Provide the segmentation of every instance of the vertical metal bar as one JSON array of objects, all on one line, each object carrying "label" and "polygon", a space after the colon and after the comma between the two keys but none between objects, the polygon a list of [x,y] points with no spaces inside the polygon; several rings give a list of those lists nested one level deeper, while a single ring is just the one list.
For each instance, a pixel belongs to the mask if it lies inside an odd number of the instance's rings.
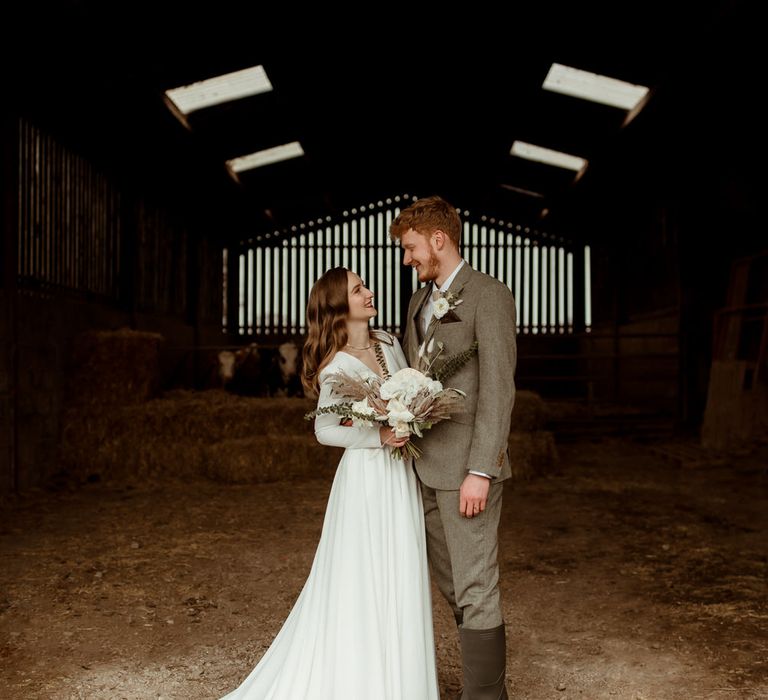
[{"label": "vertical metal bar", "polygon": [[493,227],[489,227],[487,231],[487,238],[485,247],[486,249],[485,255],[486,261],[484,271],[490,276],[497,277],[497,273],[495,261],[495,251],[496,229]]},{"label": "vertical metal bar", "polygon": [[353,270],[362,277],[363,273],[361,262],[363,255],[359,243],[357,225],[356,219],[348,219],[344,222],[344,226],[349,230],[350,244],[352,249],[351,254],[351,265]]},{"label": "vertical metal bar", "polygon": [[[384,279],[379,286],[381,288],[380,297],[384,303],[385,308],[379,312],[384,315],[384,325],[387,331],[394,332],[395,328],[394,316],[395,306],[395,264],[392,246],[388,244],[387,229],[384,212],[380,210],[377,215],[377,222],[380,229],[383,248],[385,272]],[[383,282],[387,283],[385,289]]]},{"label": "vertical metal bar", "polygon": [[341,250],[341,260],[340,264],[346,268],[351,269],[350,261],[348,236],[346,231],[342,224],[336,223],[334,227],[335,234]]},{"label": "vertical metal bar", "polygon": [[550,327],[553,334],[556,330],[557,322],[557,250],[556,246],[550,246],[549,250],[550,268]]},{"label": "vertical metal bar", "polygon": [[539,308],[539,333],[546,333],[546,321],[547,315],[546,311],[547,297],[547,288],[548,280],[546,267],[547,263],[547,252],[546,243],[543,239],[538,247],[539,251],[539,260],[538,264],[539,270],[539,300],[538,304]]},{"label": "vertical metal bar", "polygon": [[272,286],[273,282],[272,263],[272,244],[265,246],[263,253],[264,255],[264,270],[265,274],[263,286],[264,292],[264,320],[263,329],[265,333],[269,333],[272,323],[273,306],[272,303]]},{"label": "vertical metal bar", "polygon": [[274,244],[272,251],[273,254],[272,297],[273,316],[271,326],[271,333],[276,334],[281,325],[282,311],[282,292],[281,294],[282,282],[281,276],[282,266],[281,245],[279,241]]},{"label": "vertical metal bar", "polygon": [[565,278],[564,287],[565,309],[564,311],[565,317],[565,332],[568,333],[572,331],[572,276],[571,272],[572,268],[572,259],[570,251],[567,247],[564,247],[564,274]]},{"label": "vertical metal bar", "polygon": [[515,238],[512,232],[505,233],[506,269],[507,283],[515,298],[515,302],[517,305],[518,300],[515,294],[514,258],[515,244]]},{"label": "vertical metal bar", "polygon": [[263,324],[263,295],[262,288],[264,276],[263,264],[263,254],[262,247],[258,245],[254,247],[254,278],[253,282],[254,302],[254,333],[261,332]]},{"label": "vertical metal bar", "polygon": [[247,309],[247,322],[249,335],[253,335],[255,331],[255,291],[257,275],[255,264],[255,250],[253,245],[250,243],[247,250],[248,254],[248,274],[247,297],[248,308]]},{"label": "vertical metal bar", "polygon": [[563,333],[565,315],[564,308],[564,286],[565,282],[563,249],[562,246],[557,246],[554,251],[555,257],[554,267],[555,281],[555,302],[554,304],[555,314],[552,319],[558,333]]},{"label": "vertical metal bar", "polygon": [[530,240],[527,236],[524,240],[523,259],[523,282],[522,286],[523,294],[523,329],[525,333],[530,331],[531,282],[530,275]]},{"label": "vertical metal bar", "polygon": [[273,250],[274,273],[273,302],[276,312],[271,333],[275,334],[282,331],[284,303],[282,265],[283,258],[282,251],[282,242],[278,241]]},{"label": "vertical metal bar", "polygon": [[541,310],[542,296],[541,292],[542,278],[541,272],[542,258],[541,251],[538,238],[532,237],[531,265],[532,275],[532,315],[534,326],[534,333],[541,333]]},{"label": "vertical metal bar", "polygon": [[300,320],[299,316],[300,310],[299,297],[300,281],[302,279],[302,274],[299,269],[299,237],[298,234],[292,237],[290,248],[290,267],[291,271],[290,278],[291,282],[290,287],[290,304],[291,308],[290,317],[290,332],[295,335],[300,330]]},{"label": "vertical metal bar", "polygon": [[273,333],[282,333],[284,322],[284,297],[283,288],[284,284],[283,269],[283,253],[282,240],[275,245],[275,280],[274,295],[276,302],[277,316],[273,328]]},{"label": "vertical metal bar", "polygon": [[306,330],[306,306],[308,289],[307,256],[306,252],[307,242],[307,235],[303,233],[299,239],[298,263],[299,271],[299,285],[297,293],[298,299],[298,325],[297,329],[300,334]]},{"label": "vertical metal bar", "polygon": [[289,237],[283,240],[282,257],[283,282],[282,291],[282,295],[284,303],[283,326],[283,334],[290,334],[292,325],[292,303],[293,291],[292,260],[291,255],[292,241],[297,234],[294,231]]}]

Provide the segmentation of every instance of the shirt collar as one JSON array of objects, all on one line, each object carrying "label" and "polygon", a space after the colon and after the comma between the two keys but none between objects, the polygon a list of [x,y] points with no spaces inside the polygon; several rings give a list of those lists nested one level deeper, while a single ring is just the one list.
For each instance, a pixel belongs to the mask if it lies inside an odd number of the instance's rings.
[{"label": "shirt collar", "polygon": [[[457,265],[453,271],[448,278],[447,278],[439,289],[439,291],[444,292],[449,288],[457,274],[464,264],[466,262],[462,259]],[[433,280],[433,291],[438,289],[436,285]]]}]

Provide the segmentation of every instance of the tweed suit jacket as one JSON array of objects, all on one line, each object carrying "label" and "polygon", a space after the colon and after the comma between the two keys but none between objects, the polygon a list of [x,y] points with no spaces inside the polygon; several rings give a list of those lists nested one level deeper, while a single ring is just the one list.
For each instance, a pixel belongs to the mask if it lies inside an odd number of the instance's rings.
[{"label": "tweed suit jacket", "polygon": [[442,490],[458,490],[470,469],[484,472],[499,480],[510,478],[511,472],[508,451],[508,439],[515,396],[514,374],[517,360],[516,337],[516,314],[514,298],[508,287],[493,277],[475,270],[465,263],[454,278],[448,291],[458,294],[463,302],[440,319],[432,318],[425,338],[422,334],[420,314],[433,286],[429,283],[415,292],[410,300],[402,348],[411,367],[418,367],[418,349],[423,340],[435,339],[435,353],[438,341],[445,343],[441,359],[465,350],[477,339],[478,353],[458,371],[444,382],[445,386],[460,389],[466,393],[464,411],[431,427],[417,443],[423,450],[423,455],[414,464],[418,477],[429,487]]}]

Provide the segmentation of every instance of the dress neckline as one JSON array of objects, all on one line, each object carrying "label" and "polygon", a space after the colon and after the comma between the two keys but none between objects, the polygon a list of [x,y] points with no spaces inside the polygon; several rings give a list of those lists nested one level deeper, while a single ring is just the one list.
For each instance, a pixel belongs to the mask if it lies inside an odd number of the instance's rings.
[{"label": "dress neckline", "polygon": [[[390,378],[390,374],[386,357],[379,341],[374,341],[374,350],[379,366],[383,373],[374,372],[378,377],[384,381]],[[373,370],[364,362],[354,355],[340,349],[337,353],[341,353],[352,358],[369,371],[373,372]]]}]

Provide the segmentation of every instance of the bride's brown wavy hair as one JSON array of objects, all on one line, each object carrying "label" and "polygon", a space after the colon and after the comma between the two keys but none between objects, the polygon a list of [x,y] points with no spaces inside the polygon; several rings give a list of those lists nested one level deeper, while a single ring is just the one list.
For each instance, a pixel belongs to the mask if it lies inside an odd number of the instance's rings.
[{"label": "bride's brown wavy hair", "polygon": [[348,297],[348,285],[347,268],[337,267],[326,271],[315,283],[310,292],[307,307],[307,337],[303,347],[303,365],[301,377],[302,384],[307,392],[316,396],[319,392],[319,374],[332,358],[335,353],[345,346],[348,340],[346,321],[349,312]]}]

